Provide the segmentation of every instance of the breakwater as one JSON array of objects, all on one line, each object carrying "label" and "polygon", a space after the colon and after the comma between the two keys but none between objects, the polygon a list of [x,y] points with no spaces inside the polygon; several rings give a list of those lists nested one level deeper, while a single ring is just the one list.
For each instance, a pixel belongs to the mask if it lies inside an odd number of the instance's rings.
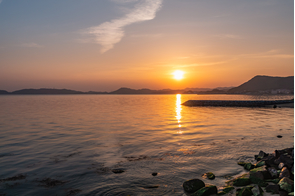
[{"label": "breakwater", "polygon": [[292,100],[282,100],[264,101],[256,101],[250,100],[252,101],[248,101],[224,100],[189,100],[183,103],[182,104],[182,105],[187,106],[211,106],[230,107],[263,107],[273,105],[287,104],[294,103],[294,102],[293,98]]}]

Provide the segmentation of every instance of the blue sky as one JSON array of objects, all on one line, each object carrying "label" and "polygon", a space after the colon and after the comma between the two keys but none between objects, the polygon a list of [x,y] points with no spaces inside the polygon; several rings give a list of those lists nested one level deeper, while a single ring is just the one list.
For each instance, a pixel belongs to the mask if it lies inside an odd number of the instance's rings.
[{"label": "blue sky", "polygon": [[[69,88],[77,90],[85,90],[110,91],[121,87],[158,89],[169,88],[234,86],[242,83],[256,75],[290,76],[294,74],[294,1],[288,0],[179,0],[50,0],[2,0],[0,4],[0,89],[11,91],[23,88]],[[174,81],[170,74],[177,69],[186,72],[184,81]]]}]

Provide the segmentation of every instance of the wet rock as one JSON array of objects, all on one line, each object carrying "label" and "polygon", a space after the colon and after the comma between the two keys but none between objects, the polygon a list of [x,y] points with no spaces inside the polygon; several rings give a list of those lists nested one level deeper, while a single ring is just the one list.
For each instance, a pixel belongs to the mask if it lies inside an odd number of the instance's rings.
[{"label": "wet rock", "polygon": [[241,161],[236,164],[243,166],[247,164],[249,162],[245,162]]},{"label": "wet rock", "polygon": [[290,192],[292,193],[288,193],[288,196],[293,196],[294,194],[294,192]]},{"label": "wet rock", "polygon": [[279,185],[268,185],[268,187],[267,185],[265,189],[267,193],[268,192],[269,192],[273,194],[278,194],[279,193],[279,189],[280,189]]},{"label": "wet rock", "polygon": [[208,196],[213,194],[217,194],[217,187],[212,185],[211,185],[204,187],[200,189],[190,196]]},{"label": "wet rock", "polygon": [[157,176],[158,173],[154,172],[153,174],[152,172],[152,176]]},{"label": "wet rock", "polygon": [[241,189],[237,190],[236,195],[237,196],[249,196],[253,195],[253,194],[250,188],[248,187],[244,187]]},{"label": "wet rock", "polygon": [[254,158],[258,161],[259,161],[263,158],[268,156],[268,154],[262,151],[258,152],[260,153]]},{"label": "wet rock", "polygon": [[219,188],[219,193],[218,191],[217,195],[222,195],[226,194],[235,189],[233,186],[225,186],[227,187],[223,187]]},{"label": "wet rock", "polygon": [[212,172],[208,172],[204,174],[203,173],[202,177],[205,178],[212,180],[216,179],[215,178],[215,176]]},{"label": "wet rock", "polygon": [[267,169],[270,174],[272,178],[277,178],[278,177],[278,173],[276,168],[272,167],[271,167]]},{"label": "wet rock", "polygon": [[282,156],[281,154],[278,160],[279,163],[278,164],[282,162],[283,164],[284,162],[284,166],[285,166],[289,169],[291,169],[293,167],[294,161],[293,157],[290,155],[286,154],[282,154]]},{"label": "wet rock", "polygon": [[270,182],[271,182],[276,184],[281,180],[277,178],[275,179],[269,179],[265,181]]},{"label": "wet rock", "polygon": [[284,163],[281,162],[278,166],[279,169],[281,169],[285,166]]},{"label": "wet rock", "polygon": [[191,193],[195,192],[204,187],[205,187],[205,183],[202,180],[198,179],[193,179],[186,181],[183,183],[183,187],[186,192]]},{"label": "wet rock", "polygon": [[285,190],[280,190],[279,193],[280,196],[288,196],[288,192],[284,191]]},{"label": "wet rock", "polygon": [[263,191],[259,185],[255,185],[251,190],[254,196],[262,196],[263,195]]},{"label": "wet rock", "polygon": [[149,186],[145,186],[142,188],[148,189],[152,189],[160,187],[157,185],[150,185]]},{"label": "wet rock", "polygon": [[262,160],[265,161],[265,164],[270,167],[274,167],[279,164],[274,163],[274,162],[276,159],[274,155],[272,154],[268,156],[263,158]]},{"label": "wet rock", "polygon": [[248,170],[249,171],[254,168],[254,165],[252,163],[248,163],[244,165],[244,169]]},{"label": "wet rock", "polygon": [[294,181],[293,181],[290,179],[285,177],[281,179],[278,184],[282,190],[284,190],[288,192],[288,193],[293,192],[294,188]]},{"label": "wet rock", "polygon": [[125,172],[125,170],[121,169],[112,169],[112,172],[116,174],[119,174]]},{"label": "wet rock", "polygon": [[265,161],[261,161],[261,160],[254,165],[255,168],[260,167],[265,165]]},{"label": "wet rock", "polygon": [[282,138],[284,136],[278,135],[277,134],[277,138]]},{"label": "wet rock", "polygon": [[279,176],[279,179],[282,179],[284,177],[290,178],[291,174],[290,176],[290,171],[286,168],[288,167],[283,167]]},{"label": "wet rock", "polygon": [[241,177],[233,180],[233,185],[236,186],[246,186],[250,184],[251,184],[251,180],[249,178]]}]

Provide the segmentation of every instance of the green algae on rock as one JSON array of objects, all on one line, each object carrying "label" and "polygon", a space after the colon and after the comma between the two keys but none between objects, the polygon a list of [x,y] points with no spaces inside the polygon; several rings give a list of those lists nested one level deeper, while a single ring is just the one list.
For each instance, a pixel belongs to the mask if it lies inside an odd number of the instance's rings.
[{"label": "green algae on rock", "polygon": [[207,178],[211,180],[214,180],[215,179],[215,175],[211,172],[208,172],[202,175],[203,178]]},{"label": "green algae on rock", "polygon": [[294,191],[294,181],[293,181],[290,179],[285,177],[281,179],[278,184],[280,187],[282,189],[288,192],[289,193]]},{"label": "green algae on rock", "polygon": [[191,195],[192,196],[208,196],[213,194],[217,194],[217,187],[213,185],[209,185],[209,186],[204,187],[200,189]]}]

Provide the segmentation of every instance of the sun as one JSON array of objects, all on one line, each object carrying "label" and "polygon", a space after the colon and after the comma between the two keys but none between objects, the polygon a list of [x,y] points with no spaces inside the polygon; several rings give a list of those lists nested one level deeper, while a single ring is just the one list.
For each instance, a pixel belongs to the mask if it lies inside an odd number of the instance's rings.
[{"label": "sun", "polygon": [[183,79],[184,72],[179,70],[177,70],[173,72],[174,79],[179,80]]}]

